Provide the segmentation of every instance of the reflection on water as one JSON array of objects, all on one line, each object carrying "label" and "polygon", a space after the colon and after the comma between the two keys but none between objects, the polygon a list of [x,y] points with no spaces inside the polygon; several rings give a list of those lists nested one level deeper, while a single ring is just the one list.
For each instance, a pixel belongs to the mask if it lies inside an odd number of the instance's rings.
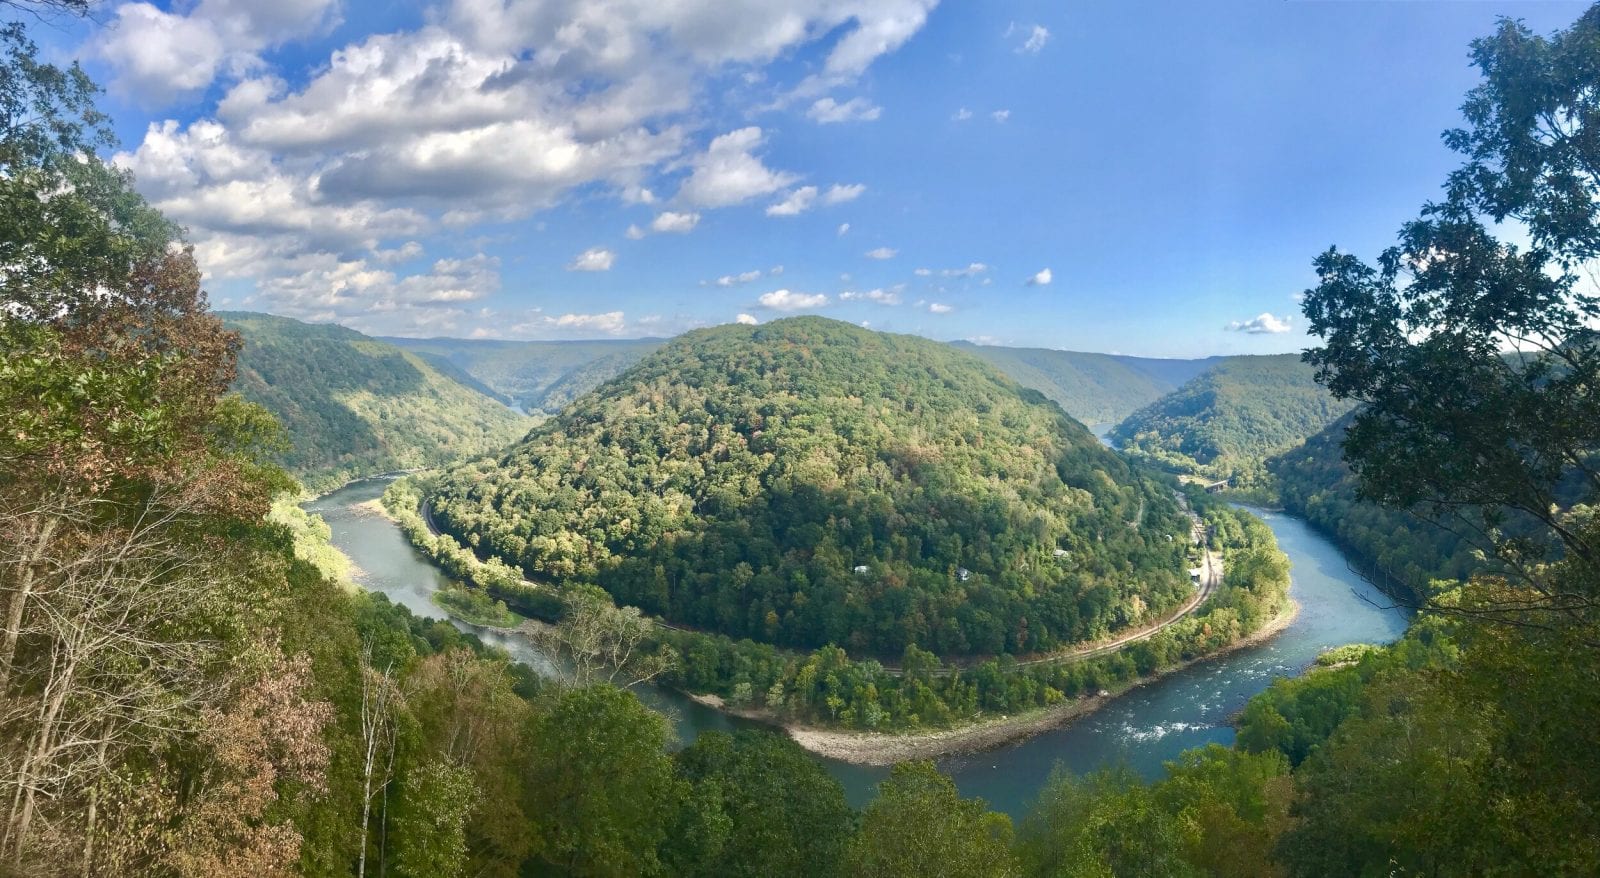
[{"label": "reflection on water", "polygon": [[[1301,608],[1294,622],[1270,642],[1191,667],[1124,694],[1099,711],[1071,724],[1006,748],[943,760],[940,766],[952,775],[964,794],[982,796],[994,807],[1019,816],[1058,763],[1078,773],[1121,761],[1148,778],[1160,775],[1162,764],[1190,747],[1233,741],[1228,718],[1278,676],[1301,674],[1324,649],[1355,642],[1389,643],[1407,626],[1404,614],[1389,607],[1383,595],[1353,572],[1340,551],[1301,520],[1279,513],[1256,511],[1274,530],[1292,565],[1292,595]],[[414,550],[392,522],[358,505],[381,495],[386,480],[361,481],[306,504],[308,510],[323,516],[333,531],[333,540],[359,567],[358,582],[423,616],[443,618],[428,596],[449,581]],[[746,725],[675,693],[652,687],[639,687],[640,698],[672,718],[681,744],[702,732]],[[857,806],[865,801],[888,769],[861,767],[823,760]],[[482,632],[485,640],[505,647],[516,658],[548,672],[550,663],[523,639]]]}]

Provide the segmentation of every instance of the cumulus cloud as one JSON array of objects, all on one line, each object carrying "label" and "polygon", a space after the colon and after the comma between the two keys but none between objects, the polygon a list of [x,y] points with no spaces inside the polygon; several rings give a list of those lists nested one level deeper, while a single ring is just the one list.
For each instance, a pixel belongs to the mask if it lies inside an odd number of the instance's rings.
[{"label": "cumulus cloud", "polygon": [[773,193],[790,185],[798,178],[795,174],[768,169],[754,153],[766,141],[761,128],[752,126],[721,135],[713,139],[705,151],[692,161],[693,172],[679,189],[678,197],[685,202],[705,207],[722,207],[740,203],[752,198]]},{"label": "cumulus cloud", "polygon": [[839,297],[840,301],[863,301],[872,302],[883,305],[898,305],[901,301],[901,289],[896,287],[888,289],[879,288],[863,292],[849,291],[840,293]]},{"label": "cumulus cloud", "polygon": [[961,122],[969,120],[973,117],[972,111],[965,107],[960,107],[952,117],[952,121]]},{"label": "cumulus cloud", "polygon": [[1051,284],[1053,279],[1053,275],[1051,269],[1046,267],[1028,278],[1026,282],[1027,286],[1043,286]]},{"label": "cumulus cloud", "polygon": [[851,227],[850,223],[847,222],[839,224],[836,235],[841,237],[848,233]]},{"label": "cumulus cloud", "polygon": [[817,197],[819,189],[814,186],[805,186],[791,191],[784,199],[767,207],[765,213],[769,216],[793,216],[804,212],[810,208]]},{"label": "cumulus cloud", "polygon": [[547,319],[549,325],[557,329],[570,330],[594,331],[610,334],[618,334],[624,331],[626,327],[624,311],[612,311],[595,314],[569,313]]},{"label": "cumulus cloud", "polygon": [[272,3],[257,3],[246,0],[201,0],[186,13],[168,12],[146,2],[125,3],[116,8],[113,19],[90,47],[111,66],[113,87],[145,105],[161,106],[208,87],[224,69],[245,70],[261,66],[259,51],[323,30],[336,21],[336,0],[284,0]]},{"label": "cumulus cloud", "polygon": [[865,184],[833,184],[824,194],[822,199],[825,204],[834,205],[855,200],[866,190]]},{"label": "cumulus cloud", "polygon": [[950,313],[954,310],[953,306],[947,304],[935,302],[931,302],[926,306],[930,313],[941,315]]},{"label": "cumulus cloud", "polygon": [[757,325],[760,321],[753,316],[747,313],[740,313],[735,317],[735,322],[742,325]]},{"label": "cumulus cloud", "polygon": [[1263,313],[1247,321],[1232,321],[1223,328],[1227,331],[1243,332],[1249,334],[1279,334],[1291,332],[1290,320],[1286,318],[1279,318],[1268,312]]},{"label": "cumulus cloud", "polygon": [[786,289],[780,289],[762,295],[759,299],[759,304],[766,308],[777,311],[793,311],[823,307],[829,303],[828,295],[817,293],[813,294],[797,292]]},{"label": "cumulus cloud", "polygon": [[1008,109],[1000,109],[994,111],[990,114],[993,120],[998,123],[1005,123],[1009,118],[1012,112]]},{"label": "cumulus cloud", "polygon": [[887,247],[878,247],[863,254],[868,258],[876,260],[887,260],[896,256],[898,252],[896,249]]},{"label": "cumulus cloud", "polygon": [[[474,225],[515,221],[556,206],[578,191],[613,197],[623,204],[660,204],[666,191],[678,215],[775,195],[799,184],[798,173],[765,165],[763,129],[706,130],[696,102],[713,82],[742,73],[747,87],[729,92],[729,102],[761,100],[775,93],[825,115],[863,116],[877,109],[864,100],[822,101],[920,31],[935,0],[783,0],[780,15],[765,6],[706,0],[545,0],[534,5],[491,0],[440,0],[416,29],[358,36],[320,57],[269,51],[299,39],[335,33],[338,0],[192,0],[180,4],[122,3],[88,49],[109,63],[115,87],[154,102],[221,91],[220,101],[148,128],[143,142],[117,158],[155,205],[188,228],[207,276],[254,287],[253,306],[301,317],[337,318],[374,331],[471,329],[482,314],[386,298],[406,280],[406,241],[436,249],[435,235],[469,241]],[[344,292],[334,307],[311,288],[332,278]],[[783,63],[803,47],[814,48],[822,60],[803,68]],[[629,238],[644,236],[654,224],[639,223],[628,228]],[[363,311],[361,289],[384,310]],[[830,189],[818,189],[816,204],[828,203]],[[529,331],[553,328],[542,316]]]},{"label": "cumulus cloud", "polygon": [[582,253],[571,263],[567,265],[567,270],[572,271],[599,272],[610,270],[616,257],[614,252],[604,248],[597,247],[588,249]]},{"label": "cumulus cloud", "polygon": [[807,117],[821,124],[829,124],[856,121],[874,121],[881,117],[882,108],[861,97],[852,98],[842,103],[838,103],[832,97],[824,97],[814,102],[806,113]]},{"label": "cumulus cloud", "polygon": [[630,224],[624,233],[627,238],[631,240],[640,240],[647,236],[647,232],[636,224]]},{"label": "cumulus cloud", "polygon": [[690,231],[697,225],[701,218],[700,213],[664,211],[656,216],[651,225],[652,230],[659,233],[686,233]]}]

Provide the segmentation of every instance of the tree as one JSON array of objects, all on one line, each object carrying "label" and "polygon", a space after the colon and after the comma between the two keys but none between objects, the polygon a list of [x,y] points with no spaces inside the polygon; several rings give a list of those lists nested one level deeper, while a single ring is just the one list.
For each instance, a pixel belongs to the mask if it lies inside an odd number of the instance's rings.
[{"label": "tree", "polygon": [[948,878],[988,878],[1018,874],[1011,855],[1012,825],[1007,815],[989,811],[981,799],[961,799],[953,782],[927,761],[896,764],[889,778],[880,785],[877,797],[863,811],[860,829],[847,854],[847,872],[865,878],[909,878],[936,874]]},{"label": "tree", "polygon": [[568,669],[574,685],[581,687],[600,682],[626,687],[650,680],[672,669],[678,662],[675,650],[654,645],[654,625],[635,607],[618,608],[605,593],[593,588],[573,587],[564,595],[564,610],[559,623],[553,626],[537,626],[533,637]]},{"label": "tree", "polygon": [[674,874],[711,876],[828,875],[837,874],[855,817],[840,785],[822,766],[786,737],[764,731],[742,730],[733,734],[705,732],[675,757],[678,776],[689,784],[686,825],[674,834],[670,865]]},{"label": "tree", "polygon": [[[1600,396],[1592,391],[1600,382],[1600,299],[1592,285],[1592,265],[1600,250],[1600,144],[1593,127],[1600,116],[1600,9],[1592,8],[1570,29],[1542,39],[1512,20],[1473,44],[1473,57],[1484,78],[1462,106],[1468,126],[1444,137],[1468,161],[1450,176],[1442,202],[1428,204],[1373,267],[1332,248],[1315,261],[1320,285],[1306,293],[1304,311],[1323,344],[1304,355],[1333,395],[1362,402],[1343,443],[1362,498],[1411,509],[1473,536],[1526,590],[1470,610],[1488,618],[1519,624],[1571,623],[1590,616],[1600,595],[1598,583],[1558,579],[1542,561],[1560,555],[1589,566],[1600,560],[1600,532],[1568,512],[1574,501],[1600,493]],[[1517,222],[1527,229],[1532,245],[1524,250],[1496,239],[1490,225]]]},{"label": "tree", "polygon": [[468,865],[467,823],[479,796],[470,770],[444,761],[430,761],[411,770],[402,782],[394,827],[395,866],[398,874],[412,878],[456,878],[466,873]]},{"label": "tree", "polygon": [[535,815],[541,857],[570,874],[580,876],[617,876],[647,874],[658,870],[658,850],[683,790],[664,751],[668,732],[666,720],[642,705],[632,693],[604,684],[569,690],[559,695],[548,711],[531,722],[524,748],[527,762],[524,789],[526,814]]}]

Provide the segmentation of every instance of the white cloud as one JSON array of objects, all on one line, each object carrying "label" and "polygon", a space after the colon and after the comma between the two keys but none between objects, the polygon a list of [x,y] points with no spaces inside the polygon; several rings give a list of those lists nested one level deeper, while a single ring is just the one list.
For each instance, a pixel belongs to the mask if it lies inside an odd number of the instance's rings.
[{"label": "white cloud", "polygon": [[1005,123],[1009,118],[1012,112],[1008,109],[1000,109],[994,111],[990,114],[993,120],[998,123]]},{"label": "white cloud", "polygon": [[616,254],[608,249],[598,247],[589,249],[580,254],[573,262],[567,265],[567,270],[572,271],[599,272],[611,270]]},{"label": "white cloud", "polygon": [[942,315],[950,313],[954,310],[953,306],[946,304],[933,302],[926,305],[930,313]]},{"label": "white cloud", "polygon": [[1022,54],[1036,54],[1041,51],[1052,35],[1044,26],[1035,24],[1031,27],[1025,40],[1015,51]]},{"label": "white cloud", "polygon": [[842,103],[837,103],[832,97],[824,97],[814,102],[805,115],[820,124],[828,124],[855,121],[874,121],[881,117],[882,108],[861,97],[852,98]]},{"label": "white cloud", "polygon": [[969,120],[973,117],[973,113],[966,107],[961,107],[952,117],[952,121],[961,122]]},{"label": "white cloud", "polygon": [[781,201],[768,206],[765,211],[767,216],[793,216],[804,212],[810,208],[818,195],[818,188],[814,186],[804,186],[792,191]]},{"label": "white cloud", "polygon": [[598,314],[568,313],[552,318],[545,318],[549,325],[558,329],[571,330],[596,331],[611,334],[619,334],[626,328],[624,311],[612,311]]},{"label": "white cloud", "polygon": [[1235,331],[1250,334],[1279,334],[1291,332],[1290,320],[1286,318],[1279,318],[1268,312],[1263,313],[1247,321],[1232,321],[1223,328],[1228,331]]},{"label": "white cloud", "polygon": [[841,237],[848,233],[851,227],[850,223],[846,222],[840,224],[837,230],[837,236]]},{"label": "white cloud", "polygon": [[914,270],[914,274],[919,277],[927,277],[932,275],[934,273],[931,269],[924,267],[919,267]]},{"label": "white cloud", "polygon": [[897,305],[901,303],[901,288],[896,287],[888,289],[877,288],[866,292],[847,291],[839,294],[840,301],[866,301],[884,305]]},{"label": "white cloud", "polygon": [[759,298],[760,305],[771,310],[782,311],[792,311],[822,307],[828,304],[828,296],[820,293],[814,294],[802,293],[784,289],[774,291],[764,294]]},{"label": "white cloud", "polygon": [[898,252],[896,249],[885,247],[878,247],[863,254],[868,258],[876,260],[887,260],[896,256]]},{"label": "white cloud", "polygon": [[797,179],[795,174],[768,169],[752,152],[763,145],[765,139],[761,128],[752,126],[721,135],[712,140],[705,152],[692,160],[693,172],[679,189],[678,196],[681,200],[704,207],[721,207],[740,203],[754,197],[770,194],[788,186]]},{"label": "white cloud", "polygon": [[827,190],[822,199],[825,204],[834,205],[855,200],[866,190],[865,184],[834,184]]},{"label": "white cloud", "polygon": [[[764,274],[760,269],[747,271],[736,275],[725,275],[714,281],[715,285],[723,287],[729,287],[749,283],[761,278]],[[778,271],[773,273],[781,273],[781,266]]]},{"label": "white cloud", "polygon": [[983,273],[989,270],[989,266],[980,262],[973,262],[963,268],[944,269],[940,271],[940,275],[946,277],[974,277]]},{"label": "white cloud", "polygon": [[639,240],[645,238],[647,233],[636,224],[630,224],[624,233],[627,238],[631,240]]},{"label": "white cloud", "polygon": [[747,313],[740,313],[735,317],[735,322],[742,325],[757,325],[760,321],[753,316]]},{"label": "white cloud", "polygon": [[1046,267],[1028,278],[1026,282],[1027,286],[1043,286],[1051,284],[1053,280],[1053,275],[1051,269]]},{"label": "white cloud", "polygon": [[[323,316],[379,331],[472,331],[481,315],[402,300],[405,242],[445,252],[480,224],[516,221],[560,204],[576,192],[614,198],[624,204],[661,204],[663,192],[676,192],[673,213],[734,204],[792,189],[800,178],[761,159],[767,133],[754,126],[710,135],[698,103],[713,85],[735,113],[776,95],[809,108],[919,32],[936,0],[784,0],[782,10],[718,0],[553,0],[438,0],[418,28],[355,37],[320,56],[270,51],[302,38],[335,33],[340,0],[181,0],[175,4],[123,3],[88,48],[111,64],[114,87],[149,101],[222,93],[217,103],[185,109],[182,123],[157,123],[118,163],[133,170],[141,192],[188,231],[208,277],[235,282],[256,307],[300,317]],[[861,115],[876,108],[847,100],[818,110]],[[804,46],[823,58],[817,66],[788,64]],[[629,226],[630,239],[647,233],[649,224]],[[337,283],[338,297],[317,284]]]},{"label": "white cloud", "polygon": [[652,230],[659,233],[686,233],[695,228],[701,218],[700,213],[664,211],[656,216],[651,225]]},{"label": "white cloud", "polygon": [[208,87],[223,70],[241,72],[261,66],[260,51],[325,29],[336,21],[336,0],[279,0],[270,4],[240,0],[201,0],[185,13],[167,12],[145,2],[124,3],[116,8],[114,20],[98,34],[90,49],[111,64],[113,87],[146,105],[161,106]]}]

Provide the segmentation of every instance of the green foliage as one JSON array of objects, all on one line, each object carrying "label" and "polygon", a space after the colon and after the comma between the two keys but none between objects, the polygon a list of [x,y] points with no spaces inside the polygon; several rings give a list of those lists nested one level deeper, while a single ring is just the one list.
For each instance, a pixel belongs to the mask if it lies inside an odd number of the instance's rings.
[{"label": "green foliage", "polygon": [[1296,446],[1351,409],[1351,404],[1338,401],[1314,381],[1314,372],[1294,355],[1231,357],[1121,422],[1109,436],[1129,456],[1169,470],[1217,479],[1236,478],[1242,488],[1261,482],[1261,464],[1267,457]]},{"label": "green foliage", "polygon": [[501,461],[484,461],[448,472],[428,498],[437,524],[475,551],[516,564],[531,578],[595,581],[617,599],[672,622],[771,643],[810,647],[836,642],[858,653],[898,655],[912,643],[941,654],[1026,653],[1099,637],[1174,605],[1185,594],[1181,538],[1188,530],[1168,490],[1135,474],[1059,410],[969,355],[923,339],[886,335],[819,318],[794,318],[757,327],[731,326],[687,333],[538,429]]},{"label": "green foliage", "polygon": [[1280,502],[1286,510],[1304,518],[1371,566],[1376,581],[1402,597],[1422,598],[1431,592],[1430,581],[1441,579],[1462,581],[1486,565],[1470,540],[1423,517],[1360,499],[1358,479],[1343,458],[1342,443],[1355,414],[1351,412],[1307,440],[1302,446],[1283,453],[1268,461],[1267,467],[1276,479]]},{"label": "green foliage", "polygon": [[671,874],[686,876],[826,876],[839,874],[845,847],[854,828],[854,813],[846,803],[843,790],[822,765],[787,738],[769,732],[744,730],[734,734],[704,733],[674,758],[678,776],[689,785],[681,826],[671,832],[665,862]]},{"label": "green foliage", "polygon": [[452,616],[472,625],[495,628],[514,628],[521,620],[517,615],[509,610],[503,601],[498,601],[481,591],[464,587],[454,587],[439,590],[432,595],[433,602]]},{"label": "green foliage", "polygon": [[563,611],[563,597],[557,590],[527,582],[516,569],[495,558],[483,561],[448,534],[434,534],[421,516],[422,491],[434,484],[430,477],[406,477],[394,481],[386,490],[381,501],[386,512],[394,519],[412,544],[450,577],[474,587],[520,616],[550,621],[558,620]]},{"label": "green foliage", "polygon": [[1249,752],[1279,752],[1293,765],[1298,766],[1354,713],[1369,682],[1381,677],[1407,676],[1423,669],[1447,667],[1455,662],[1459,652],[1442,620],[1430,617],[1420,618],[1399,643],[1383,649],[1367,647],[1351,654],[1355,664],[1316,670],[1301,677],[1275,680],[1269,689],[1249,701],[1238,722],[1237,746]]},{"label": "green foliage", "polygon": [[569,874],[580,876],[620,876],[646,874],[658,869],[657,847],[666,839],[669,822],[684,794],[684,783],[675,777],[671,760],[663,751],[669,733],[665,719],[644,707],[631,693],[604,684],[566,691],[530,727],[526,741],[525,811],[537,815],[541,857]]},{"label": "green foliage", "polygon": [[1182,878],[1201,874],[1183,858],[1183,835],[1176,816],[1157,806],[1153,790],[1125,770],[1108,769],[1082,779],[1058,771],[1031,810],[1018,843],[1025,875],[1121,876],[1158,875]]},{"label": "green foliage", "polygon": [[242,334],[236,391],[272,412],[293,439],[292,446],[277,459],[313,490],[333,487],[353,477],[443,464],[501,448],[519,438],[532,423],[493,400],[445,376],[412,354],[343,327],[307,324],[285,318],[239,312],[223,312],[226,325]]},{"label": "green foliage", "polygon": [[[1544,39],[1512,20],[1503,20],[1494,35],[1474,41],[1472,57],[1484,77],[1462,105],[1467,127],[1446,133],[1446,142],[1466,160],[1449,178],[1443,201],[1426,205],[1373,266],[1332,248],[1314,260],[1320,284],[1306,293],[1303,309],[1322,345],[1305,353],[1318,378],[1336,397],[1364,403],[1344,434],[1345,456],[1358,477],[1359,497],[1414,510],[1482,534],[1499,560],[1546,606],[1589,616],[1600,584],[1589,583],[1577,592],[1552,592],[1539,563],[1565,554],[1600,561],[1600,548],[1566,518],[1570,490],[1591,501],[1600,489],[1595,453],[1600,446],[1600,346],[1596,346],[1600,299],[1583,265],[1595,257],[1600,239],[1600,143],[1588,129],[1596,120],[1596,48],[1600,43],[1600,9],[1591,8],[1570,28]],[[1494,237],[1500,224],[1508,221],[1527,230],[1531,246],[1517,247]],[[1539,525],[1521,533],[1504,527],[1508,510],[1520,513]]]},{"label": "green foliage", "polygon": [[472,772],[444,761],[432,761],[411,770],[401,784],[393,825],[396,873],[413,878],[455,878],[464,874],[467,867],[466,823],[478,796]]},{"label": "green foliage", "polygon": [[1157,359],[1045,349],[973,345],[958,341],[955,346],[967,350],[992,363],[1023,386],[1036,390],[1057,403],[1069,414],[1086,425],[1115,424],[1215,365],[1219,358],[1196,360]]},{"label": "green foliage", "polygon": [[936,874],[950,878],[997,878],[1017,874],[1010,849],[1013,833],[1009,816],[989,811],[981,799],[961,799],[953,782],[927,761],[896,764],[889,778],[880,784],[877,796],[862,813],[860,829],[847,854],[848,874],[862,878],[911,878]]}]

